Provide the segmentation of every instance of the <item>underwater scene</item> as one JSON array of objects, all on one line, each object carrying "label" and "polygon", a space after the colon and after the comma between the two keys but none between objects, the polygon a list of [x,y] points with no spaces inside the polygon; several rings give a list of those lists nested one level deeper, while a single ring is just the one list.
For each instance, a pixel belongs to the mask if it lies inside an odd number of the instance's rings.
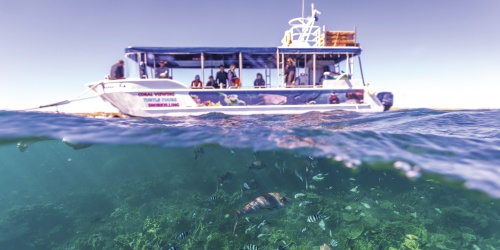
[{"label": "underwater scene", "polygon": [[72,115],[28,112],[0,112],[0,249],[249,249],[376,249],[500,249],[500,110],[442,111],[419,109],[370,114],[346,112],[316,113],[282,116],[232,116],[213,114],[201,116],[154,119],[138,118],[94,118]]}]

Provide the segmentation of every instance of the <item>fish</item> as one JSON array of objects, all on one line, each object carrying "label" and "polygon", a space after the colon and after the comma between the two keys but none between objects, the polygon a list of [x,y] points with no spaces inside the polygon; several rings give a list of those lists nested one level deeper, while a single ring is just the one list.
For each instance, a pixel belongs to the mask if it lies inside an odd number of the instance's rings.
[{"label": "fish", "polygon": [[318,174],[312,177],[312,180],[317,181],[322,181],[325,177],[327,175],[325,175],[321,173]]},{"label": "fish", "polygon": [[180,248],[176,246],[172,246],[167,249],[169,250],[180,250]]},{"label": "fish", "polygon": [[263,170],[267,169],[267,165],[263,163],[260,161],[255,161],[251,163],[248,168],[248,171],[253,170]]},{"label": "fish", "polygon": [[233,177],[233,174],[230,172],[228,171],[226,172],[222,175],[218,176],[218,184],[219,186],[223,186],[223,184],[231,181]]},{"label": "fish", "polygon": [[282,241],[283,243],[284,244],[286,245],[282,246],[281,245],[277,247],[277,250],[288,250],[289,248],[290,247],[295,243],[291,242],[287,244],[285,244],[286,242]]},{"label": "fish", "polygon": [[194,152],[195,154],[195,155],[194,159],[196,160],[198,159],[200,155],[204,153],[204,151],[203,147],[198,147],[200,148],[195,148]]},{"label": "fish", "polygon": [[300,202],[298,206],[300,207],[304,207],[309,205],[313,203],[312,202],[307,200],[305,201]]},{"label": "fish", "polygon": [[273,235],[271,234],[260,234],[256,237],[258,238],[269,237]]},{"label": "fish", "polygon": [[319,214],[311,215],[307,218],[307,222],[313,223],[318,222],[325,218],[326,217],[322,214],[318,213]]},{"label": "fish", "polygon": [[246,217],[259,214],[273,212],[281,209],[287,207],[290,203],[289,199],[276,192],[271,192],[273,193],[268,193],[258,197],[251,201],[241,210],[235,213],[235,222],[233,232],[234,234],[239,218]]},{"label": "fish", "polygon": [[64,143],[75,150],[77,150],[87,148],[93,145],[93,144],[88,143],[84,143],[72,141],[66,138],[63,138],[62,141]]},{"label": "fish", "polygon": [[258,97],[262,99],[263,103],[267,105],[278,105],[285,104],[287,101],[287,97],[285,96],[273,94],[259,94]]},{"label": "fish", "polygon": [[405,238],[412,240],[418,240],[419,239],[418,236],[411,234],[407,234],[406,233]]},{"label": "fish", "polygon": [[208,197],[208,199],[207,200],[211,202],[219,200],[220,198],[221,197],[215,195],[213,196]]},{"label": "fish", "polygon": [[246,244],[243,249],[246,250],[261,250],[264,248],[261,248],[254,244],[248,243],[250,244]]},{"label": "fish", "polygon": [[179,234],[177,238],[179,240],[183,240],[187,238],[191,233],[190,229],[189,231],[186,231]]},{"label": "fish", "polygon": [[297,199],[301,197],[305,197],[306,195],[303,193],[299,193],[295,194],[294,198]]},{"label": "fish", "polygon": [[268,224],[268,221],[265,219],[260,223],[259,224],[257,227],[259,229],[264,226]]},{"label": "fish", "polygon": [[295,170],[295,174],[303,183],[304,181],[304,177],[303,176],[299,174],[297,170]]},{"label": "fish", "polygon": [[259,187],[258,183],[253,179],[252,179],[245,182],[241,185],[241,195],[243,195],[245,193],[252,193],[256,192]]}]

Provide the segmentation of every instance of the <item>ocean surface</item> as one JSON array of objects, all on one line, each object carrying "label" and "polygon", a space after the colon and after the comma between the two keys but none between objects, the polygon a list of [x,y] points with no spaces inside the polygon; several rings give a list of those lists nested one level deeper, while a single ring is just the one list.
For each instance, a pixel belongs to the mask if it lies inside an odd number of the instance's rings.
[{"label": "ocean surface", "polygon": [[500,249],[500,110],[474,110],[444,111],[424,109],[412,109],[370,114],[346,112],[312,113],[301,115],[274,115],[232,116],[213,114],[201,116],[154,119],[144,118],[93,118],[67,114],[0,111],[0,249],[293,249],[349,249]]}]

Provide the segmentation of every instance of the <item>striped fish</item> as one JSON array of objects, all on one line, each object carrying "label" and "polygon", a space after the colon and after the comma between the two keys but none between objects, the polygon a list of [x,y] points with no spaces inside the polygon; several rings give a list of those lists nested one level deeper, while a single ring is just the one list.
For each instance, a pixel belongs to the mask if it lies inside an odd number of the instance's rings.
[{"label": "striped fish", "polygon": [[254,244],[248,243],[250,244],[246,244],[243,249],[246,250],[261,250],[264,248],[261,248]]},{"label": "striped fish", "polygon": [[212,202],[215,201],[219,200],[221,198],[219,196],[213,195],[215,196],[210,196],[208,199],[208,201]]},{"label": "striped fish", "polygon": [[314,223],[319,221],[325,218],[326,217],[322,214],[321,214],[317,213],[319,214],[309,216],[307,219],[307,222]]},{"label": "striped fish", "polygon": [[183,240],[187,238],[190,234],[190,231],[187,231],[180,233],[177,238],[179,240]]}]

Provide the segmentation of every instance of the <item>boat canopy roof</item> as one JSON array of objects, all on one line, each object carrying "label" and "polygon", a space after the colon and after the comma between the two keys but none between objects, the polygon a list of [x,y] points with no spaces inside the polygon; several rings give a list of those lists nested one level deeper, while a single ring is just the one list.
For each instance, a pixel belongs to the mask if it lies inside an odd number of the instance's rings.
[{"label": "boat canopy roof", "polygon": [[274,54],[278,53],[283,54],[346,54],[357,55],[361,54],[361,47],[313,47],[305,48],[283,47],[142,47],[130,46],[125,49],[125,53],[132,53],[137,52],[142,53],[165,54],[199,54],[203,53],[214,54],[231,54],[236,53],[259,54]]}]

